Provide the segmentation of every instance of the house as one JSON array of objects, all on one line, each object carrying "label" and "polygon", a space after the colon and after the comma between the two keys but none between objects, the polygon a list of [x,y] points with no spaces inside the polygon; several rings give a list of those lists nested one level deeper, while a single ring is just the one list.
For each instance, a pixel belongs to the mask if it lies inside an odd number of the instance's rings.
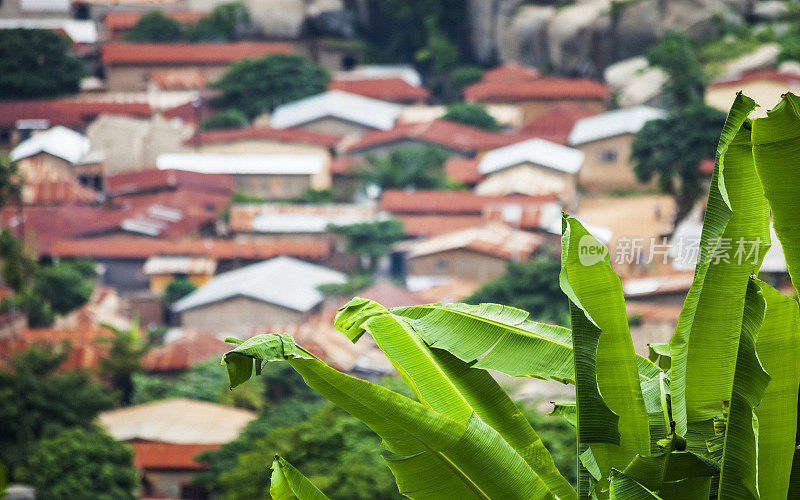
[{"label": "house", "polygon": [[475,192],[480,195],[499,196],[511,194],[525,194],[533,196],[555,194],[567,202],[575,198],[576,190],[576,179],[584,160],[584,152],[541,139],[530,139],[525,141],[489,151],[480,159],[478,170],[483,178],[476,187]]},{"label": "house", "polygon": [[0,19],[15,19],[19,18],[32,19],[41,19],[64,18],[70,16],[71,2],[68,0],[8,0],[0,3]]},{"label": "house", "polygon": [[196,287],[204,286],[215,274],[217,263],[215,259],[196,256],[162,256],[156,255],[148,258],[143,267],[144,272],[150,279],[150,292],[155,295],[162,295],[170,283],[177,278],[185,278]]},{"label": "house", "polygon": [[215,175],[177,170],[163,170],[151,169],[139,171],[112,175],[106,178],[105,192],[110,198],[140,195],[148,195],[163,192],[172,192],[180,190],[219,194],[230,197],[234,188],[233,177],[226,175]]},{"label": "house", "polygon": [[490,223],[481,226],[473,227],[434,236],[426,239],[403,242],[397,245],[396,250],[404,254],[406,261],[406,268],[409,275],[434,276],[452,276],[469,281],[485,282],[502,276],[506,270],[506,264],[510,261],[526,260],[541,246],[546,238],[542,235],[516,229],[502,223]]},{"label": "house", "polygon": [[333,80],[329,83],[328,90],[338,90],[380,100],[402,104],[420,104],[429,98],[430,93],[426,88],[413,85],[401,78],[396,78],[365,79],[361,80],[353,79]]},{"label": "house", "polygon": [[146,118],[103,114],[91,123],[86,130],[87,136],[91,142],[93,151],[103,154],[107,159],[108,174],[116,174],[151,169],[155,166],[159,155],[166,153],[177,153],[183,149],[183,142],[192,134],[192,128],[177,121],[168,120],[158,115]]},{"label": "house", "polygon": [[229,65],[246,58],[256,58],[274,54],[287,54],[292,52],[291,44],[276,42],[244,42],[183,44],[135,43],[110,42],[104,45],[102,51],[102,61],[106,69],[107,86],[110,91],[145,91],[152,72],[157,71],[183,69],[196,69],[202,72],[208,82],[220,78]]},{"label": "house", "polygon": [[519,132],[560,144],[567,145],[569,135],[577,121],[595,114],[591,111],[568,104],[559,104],[537,117],[528,122]]},{"label": "house", "polygon": [[339,136],[352,134],[359,135],[372,130],[388,130],[394,127],[402,108],[399,105],[339,90],[331,90],[327,92],[275,107],[269,124],[276,129],[298,128],[318,133]]},{"label": "house", "polygon": [[257,204],[250,203],[246,204],[235,204],[230,207],[230,216],[229,221],[230,231],[235,234],[256,234],[269,235],[290,234],[296,236],[304,235],[314,239],[330,237],[329,225],[345,225],[373,221],[377,215],[376,211],[373,207],[350,204],[283,204],[279,203]]},{"label": "house", "polygon": [[705,98],[706,104],[727,113],[732,105],[737,92],[741,91],[745,95],[752,98],[762,105],[755,110],[756,116],[766,116],[766,110],[772,109],[780,100],[780,96],[789,92],[800,93],[800,74],[789,72],[783,72],[776,70],[757,70],[733,77],[720,78],[711,82],[706,89]]},{"label": "house", "polygon": [[369,155],[385,155],[397,147],[412,145],[421,145],[438,146],[445,149],[454,154],[465,157],[472,157],[481,152],[521,141],[530,137],[517,134],[493,132],[447,120],[438,119],[428,122],[420,123],[400,124],[388,130],[373,131],[365,134],[358,139],[348,143],[342,143],[343,150],[348,154]]},{"label": "house", "polygon": [[231,154],[316,154],[330,161],[333,152],[341,137],[337,135],[322,134],[296,128],[278,129],[270,127],[248,127],[239,129],[211,130],[196,133],[184,143],[185,148],[200,153]]},{"label": "house", "polygon": [[[106,40],[113,42],[122,42],[125,36],[137,23],[142,16],[146,14],[146,11],[111,11],[106,13],[103,20],[103,24],[106,31]],[[182,24],[193,24],[210,13],[206,11],[190,10],[174,10],[173,9],[160,11],[167,17],[175,20]]]},{"label": "house", "polygon": [[401,190],[387,190],[382,193],[379,205],[380,209],[390,213],[404,224],[406,235],[410,237],[428,237],[481,225],[490,222],[504,222],[526,230],[541,230],[555,223],[560,223],[561,205],[553,194],[535,197],[517,194],[505,196],[482,196],[472,192],[445,190],[409,191]]},{"label": "house", "polygon": [[130,444],[134,452],[134,462],[142,481],[142,496],[150,498],[207,498],[209,492],[201,491],[191,482],[195,473],[208,468],[208,464],[197,462],[196,457],[202,452],[219,449],[225,444],[235,439],[246,425],[257,417],[254,412],[213,403],[175,398],[100,413],[98,424],[116,439]]},{"label": "house", "polygon": [[454,156],[447,159],[444,166],[446,177],[451,180],[458,182],[470,188],[474,188],[483,178],[478,168],[480,162],[480,158],[466,158]]},{"label": "house", "polygon": [[24,141],[11,151],[9,158],[17,163],[18,170],[24,181],[22,192],[22,203],[27,204],[55,204],[75,201],[90,202],[97,198],[93,190],[102,191],[105,170],[104,157],[96,155],[89,156],[90,144],[88,139],[80,133],[62,126],[56,126],[46,131],[39,133]]},{"label": "house", "polygon": [[186,327],[191,327],[220,336],[230,332],[241,334],[251,334],[267,324],[286,324],[299,323],[318,310],[324,296],[315,288],[322,284],[347,282],[347,277],[343,273],[289,257],[278,257],[218,275],[202,287],[175,303],[172,310],[180,315],[180,325]]},{"label": "house", "polygon": [[595,113],[604,112],[611,96],[610,91],[603,83],[587,79],[572,79],[541,76],[534,70],[515,64],[509,67],[502,67],[486,72],[481,81],[466,87],[463,92],[466,102],[515,104],[524,110],[524,122],[526,123],[543,114],[558,105],[568,104]]},{"label": "house", "polygon": [[178,338],[170,339],[171,333],[166,336],[163,344],[150,348],[141,359],[142,368],[149,373],[157,373],[161,375],[176,375],[190,370],[197,364],[210,359],[219,359],[225,353],[231,349],[231,345],[213,336],[193,331],[188,331],[181,334]]},{"label": "house", "polygon": [[325,157],[315,154],[256,154],[168,153],[159,155],[156,164],[159,170],[183,170],[211,174],[227,174],[233,176],[236,190],[241,193],[266,199],[286,199],[300,196],[309,189],[321,190],[331,187],[329,164]]},{"label": "house", "polygon": [[579,187],[587,192],[593,193],[642,188],[643,186],[636,178],[630,158],[633,140],[640,129],[649,121],[664,118],[667,113],[663,110],[647,106],[636,107],[616,110],[581,119],[577,121],[568,138],[569,145],[585,153],[585,159],[578,178]]}]

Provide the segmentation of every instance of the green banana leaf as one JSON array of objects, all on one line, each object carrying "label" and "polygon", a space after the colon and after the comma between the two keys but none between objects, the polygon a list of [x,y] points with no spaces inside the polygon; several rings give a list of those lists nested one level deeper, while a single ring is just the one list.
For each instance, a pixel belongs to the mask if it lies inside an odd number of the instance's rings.
[{"label": "green banana leaf", "polygon": [[670,348],[669,343],[652,343],[648,345],[648,359],[659,366],[662,370],[669,370],[671,367]]},{"label": "green banana leaf", "polygon": [[[417,332],[415,320],[392,314],[375,302],[355,298],[339,310],[335,322],[354,340],[360,337],[359,331],[368,332],[422,402],[435,411],[463,423],[467,422],[473,413],[499,433],[546,483],[554,495],[563,499],[576,498],[576,492],[569,482],[560,474],[549,452],[522,412],[487,371],[473,367],[444,350],[429,347]],[[465,335],[469,336],[473,332],[465,331]]]},{"label": "green banana leaf", "polygon": [[273,500],[325,500],[329,498],[321,492],[321,491],[293,466],[278,455],[276,455],[271,468],[272,470],[270,485],[270,494]]},{"label": "green banana leaf", "polygon": [[758,283],[752,278],[748,280],[741,329],[741,338],[739,342],[722,458],[721,465],[718,499],[723,500],[761,499],[758,489],[758,457],[759,423],[754,410],[761,400],[770,381],[770,377],[763,369],[756,353],[756,340],[765,315],[766,302]]},{"label": "green banana leaf", "polygon": [[789,273],[796,290],[800,285],[800,232],[797,227],[800,216],[800,203],[797,198],[800,194],[800,129],[800,98],[791,93],[786,93],[775,108],[769,111],[767,117],[754,120],[752,142],[756,169],[760,178],[764,193],[772,212],[775,232],[782,246]]},{"label": "green banana leaf", "polygon": [[241,382],[241,374],[252,373],[253,363],[286,361],[303,377],[307,385],[363,422],[383,438],[384,456],[397,481],[401,493],[413,499],[553,499],[553,495],[544,482],[498,433],[474,414],[464,424],[432,410],[426,406],[375,384],[338,372],[295,344],[290,336],[283,334],[265,334],[248,339],[223,356],[222,363],[238,365],[233,371]]},{"label": "green banana leaf", "polygon": [[[753,163],[748,114],[755,108],[755,101],[738,93],[730,111],[719,141],[704,220],[694,281],[687,295],[673,336],[670,342],[672,407],[677,432],[682,435],[687,432],[688,423],[710,419],[719,414],[721,401],[729,399],[741,327],[742,310],[748,276],[758,270],[768,244],[768,210]],[[761,242],[755,255],[738,255],[740,240],[748,251],[751,242]]]},{"label": "green banana leaf", "polygon": [[574,428],[577,424],[577,408],[575,402],[554,402],[554,409],[546,415],[551,416],[561,417]]},{"label": "green banana leaf", "polygon": [[625,469],[623,473],[646,488],[664,498],[674,498],[683,500],[708,499],[708,487],[698,485],[710,485],[712,477],[718,475],[720,470],[719,464],[698,454],[686,451],[670,451],[656,456],[645,457],[637,456]]},{"label": "green banana leaf", "polygon": [[671,432],[670,400],[669,389],[669,379],[668,374],[661,371],[658,375],[651,378],[646,378],[641,382],[642,392],[648,415],[650,434],[650,453],[656,453],[659,451],[658,441],[666,438]]},{"label": "green banana leaf", "polygon": [[662,500],[659,496],[622,472],[615,469],[611,477],[610,486],[610,498],[613,500]]},{"label": "green banana leaf", "polygon": [[[603,481],[607,480],[612,468],[622,469],[637,454],[646,455],[650,453],[649,420],[641,389],[638,364],[629,330],[620,280],[611,267],[607,251],[577,220],[565,215],[562,224],[562,267],[560,275],[560,286],[569,299],[572,328],[576,380],[577,434],[579,446],[588,446],[601,471]],[[579,498],[586,498],[596,489],[603,490],[605,485],[586,485],[582,480],[579,484]]]},{"label": "green banana leaf", "polygon": [[762,498],[787,498],[796,438],[797,420],[798,386],[800,382],[800,318],[797,301],[784,295],[765,283],[757,280],[766,301],[766,313],[757,338],[756,351],[765,371],[770,375],[770,382],[759,405],[755,411],[759,423],[758,446],[758,476],[759,490]]}]

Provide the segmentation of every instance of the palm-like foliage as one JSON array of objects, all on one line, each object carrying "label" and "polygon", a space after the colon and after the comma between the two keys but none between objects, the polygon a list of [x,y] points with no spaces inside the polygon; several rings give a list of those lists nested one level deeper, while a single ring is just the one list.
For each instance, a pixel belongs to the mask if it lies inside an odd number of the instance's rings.
[{"label": "palm-like foliage", "polygon": [[[245,381],[267,361],[288,361],[304,378],[308,385],[364,422],[383,438],[384,456],[395,475],[401,492],[412,498],[727,499],[786,498],[800,493],[800,458],[796,459],[797,404],[800,379],[800,319],[797,302],[755,278],[769,244],[770,212],[793,279],[800,266],[800,108],[800,99],[790,94],[765,118],[751,121],[747,116],[756,103],[739,94],[728,116],[719,142],[694,279],[670,344],[651,345],[651,360],[635,355],[628,328],[621,286],[603,246],[575,219],[564,215],[560,285],[569,301],[572,330],[530,321],[524,311],[495,304],[434,304],[390,309],[358,297],[339,310],[335,326],[354,342],[369,332],[416,395],[418,402],[330,368],[282,334],[260,335],[243,342],[224,356],[233,387]],[[557,404],[553,414],[564,417],[577,428],[579,478],[577,492],[559,473],[539,437],[487,370],[574,384],[577,401]],[[318,498],[292,467],[278,461],[275,492],[283,498]],[[742,257],[737,246],[724,241],[757,242],[757,252]]]}]

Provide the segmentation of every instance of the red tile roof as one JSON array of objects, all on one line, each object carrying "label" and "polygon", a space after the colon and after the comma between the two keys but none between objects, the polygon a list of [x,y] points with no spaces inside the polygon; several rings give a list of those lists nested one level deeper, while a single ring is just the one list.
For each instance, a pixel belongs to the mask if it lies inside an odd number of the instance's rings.
[{"label": "red tile roof", "polygon": [[376,99],[400,103],[421,101],[427,99],[430,94],[428,90],[422,87],[417,87],[412,85],[401,78],[386,78],[384,79],[346,80],[335,80],[330,82],[329,86],[329,90],[340,90]]},{"label": "red tile roof", "polygon": [[161,70],[152,71],[149,76],[150,80],[161,89],[170,90],[184,90],[201,89],[205,87],[207,83],[207,79],[205,74],[196,68],[181,68],[177,69]]},{"label": "red tile roof", "polygon": [[403,215],[396,217],[403,223],[406,235],[410,237],[428,237],[446,233],[467,228],[481,225],[483,221],[483,217],[479,215]]},{"label": "red tile roof", "polygon": [[475,184],[481,181],[483,177],[478,170],[478,166],[480,161],[478,158],[470,158],[452,157],[445,162],[445,170],[447,177],[456,181],[469,185]]},{"label": "red tile roof", "polygon": [[605,100],[610,98],[610,91],[604,83],[586,79],[571,79],[548,77],[542,77],[533,80],[516,82],[512,85],[501,81],[482,81],[466,87],[463,93],[466,101],[505,102],[512,101],[569,99],[574,100]]},{"label": "red tile roof", "polygon": [[381,210],[402,214],[464,214],[481,215],[486,207],[493,204],[514,203],[523,205],[539,205],[557,200],[555,195],[535,196],[520,195],[498,196],[481,196],[467,191],[447,191],[439,190],[406,192],[402,190],[387,190],[382,195],[379,206]]},{"label": "red tile roof", "polygon": [[421,123],[401,124],[388,131],[376,130],[367,133],[346,148],[348,152],[359,151],[400,141],[414,141],[438,145],[444,147],[468,154],[504,146],[530,138],[519,134],[512,134],[492,132],[450,121],[440,119],[429,122]]},{"label": "red tile roof", "polygon": [[567,144],[567,139],[572,129],[577,121],[583,118],[593,115],[594,113],[569,104],[558,104],[543,114],[533,119],[521,129],[522,132],[530,134],[533,136],[561,144]]},{"label": "red tile roof", "polygon": [[785,83],[791,83],[800,84],[800,75],[790,73],[780,72],[776,70],[767,69],[765,70],[758,70],[742,74],[742,75],[730,78],[720,78],[710,83],[709,87],[734,86],[760,80],[764,80],[775,81]]},{"label": "red tile roof", "polygon": [[[144,12],[116,12],[112,11],[107,13],[104,19],[104,23],[107,29],[112,31],[119,30],[125,30],[133,28],[141,17],[146,13]],[[181,23],[194,23],[209,14],[208,12],[198,11],[162,11],[165,16]]]},{"label": "red tile roof", "polygon": [[134,64],[188,64],[205,65],[228,64],[247,58],[256,58],[274,54],[287,54],[292,52],[292,45],[288,43],[276,42],[251,42],[183,44],[129,43],[112,42],[103,46],[102,57],[103,63],[108,65],[121,64],[127,65]]},{"label": "red tile roof", "polygon": [[103,100],[84,98],[67,98],[51,100],[22,100],[0,101],[0,127],[7,128],[15,127],[18,120],[49,120],[49,126],[61,125],[73,128],[81,128],[102,113],[135,116],[150,116],[152,111],[149,105],[145,102],[122,102],[111,100]]},{"label": "red tile roof", "polygon": [[234,178],[228,175],[208,174],[176,170],[144,170],[142,171],[116,174],[106,178],[105,183],[106,191],[111,197],[141,193],[151,193],[159,191],[174,190],[178,188],[203,191],[229,195],[233,192],[234,184]]},{"label": "red tile roof", "polygon": [[508,83],[529,80],[539,77],[539,73],[537,69],[519,64],[515,62],[510,62],[486,71],[485,71],[482,77],[482,81],[501,82]]},{"label": "red tile roof", "polygon": [[144,369],[151,372],[176,371],[186,371],[192,368],[197,363],[220,356],[230,349],[230,345],[208,334],[193,333],[176,340],[151,349],[142,357],[141,364]]},{"label": "red tile roof", "polygon": [[289,143],[299,143],[317,145],[332,149],[341,140],[341,136],[317,133],[302,129],[293,128],[283,129],[276,129],[268,127],[249,127],[238,129],[215,130],[198,133],[185,142],[192,145],[229,142],[258,139],[271,140]]},{"label": "red tile roof", "polygon": [[168,119],[172,119],[179,118],[185,122],[190,123],[196,123],[198,119],[202,120],[204,118],[214,114],[217,110],[210,105],[210,98],[216,93],[205,90],[201,93],[203,98],[199,109],[195,109],[193,102],[189,102],[167,109],[163,111],[163,116]]},{"label": "red tile roof", "polygon": [[129,442],[134,450],[134,464],[137,469],[164,470],[164,469],[197,470],[208,469],[208,464],[195,461],[195,457],[206,451],[219,449],[223,445],[215,444],[180,444],[140,441]]},{"label": "red tile roof", "polygon": [[331,248],[328,242],[296,238],[271,238],[239,240],[199,239],[167,240],[133,236],[111,236],[86,239],[64,239],[53,241],[49,249],[48,255],[62,257],[84,257],[130,259],[145,259],[154,255],[199,255],[223,260],[261,260],[283,255],[309,260],[321,260],[330,256]]},{"label": "red tile roof", "polygon": [[348,156],[340,157],[333,158],[329,167],[331,175],[343,175],[351,173],[350,169],[358,165],[364,165],[364,158]]}]

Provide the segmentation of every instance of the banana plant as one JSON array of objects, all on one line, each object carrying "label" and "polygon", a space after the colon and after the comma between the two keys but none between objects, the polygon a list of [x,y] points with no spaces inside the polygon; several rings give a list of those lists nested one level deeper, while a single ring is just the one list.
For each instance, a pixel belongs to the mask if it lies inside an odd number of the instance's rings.
[{"label": "banana plant", "polygon": [[[337,312],[335,327],[354,342],[369,333],[414,393],[415,400],[333,369],[281,333],[259,335],[246,340],[227,339],[238,345],[223,356],[233,388],[260,372],[265,362],[284,361],[292,365],[312,388],[365,423],[382,438],[382,455],[396,478],[400,493],[414,499],[771,499],[800,497],[800,460],[797,411],[800,380],[800,315],[797,302],[756,277],[770,242],[770,219],[783,248],[789,272],[796,287],[800,264],[800,99],[788,93],[766,118],[748,119],[756,103],[739,93],[729,113],[717,149],[693,281],[669,344],[651,344],[648,359],[634,353],[620,280],[611,267],[608,251],[577,219],[563,215],[560,286],[569,302],[571,329],[531,321],[526,312],[499,304],[428,304],[393,309],[357,296]],[[551,415],[564,418],[576,428],[579,477],[576,489],[561,475],[537,433],[489,372],[551,380],[575,386],[575,401],[557,403]],[[318,499],[325,496],[288,463],[277,457],[273,469],[271,492],[274,498]],[[741,247],[728,242],[752,244],[753,251],[741,256]]]}]

